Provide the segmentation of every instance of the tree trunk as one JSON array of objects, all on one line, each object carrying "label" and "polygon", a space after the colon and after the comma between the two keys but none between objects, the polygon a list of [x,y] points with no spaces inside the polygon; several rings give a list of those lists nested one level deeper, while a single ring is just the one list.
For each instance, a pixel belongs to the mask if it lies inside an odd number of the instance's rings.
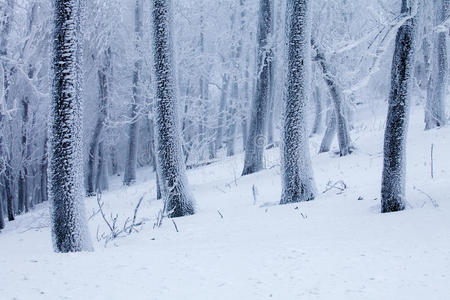
[{"label": "tree trunk", "polygon": [[43,155],[41,160],[40,171],[41,176],[40,177],[40,183],[41,201],[44,202],[48,200],[48,177],[47,173],[48,169],[48,149],[47,145],[48,141],[48,136],[46,132],[44,142],[44,148]]},{"label": "tree trunk", "polygon": [[[111,60],[111,51],[109,47],[104,53],[104,57],[102,57],[102,65],[98,72],[99,96],[100,100],[99,107],[98,116],[96,124],[89,148],[87,179],[87,183],[86,196],[94,196],[99,188],[96,184],[96,167],[101,168],[97,163],[104,160],[104,156],[103,158],[98,157],[99,151],[99,144],[103,134],[105,124],[108,114],[108,99],[109,95],[108,74],[110,70]],[[103,153],[104,149],[102,149]]]},{"label": "tree trunk", "polygon": [[310,158],[306,118],[305,114],[307,100],[309,95],[310,85],[311,62],[310,51],[311,28],[310,19],[310,0],[287,0],[287,31],[286,35],[288,39],[288,65],[287,90],[285,96],[284,111],[282,133],[281,161],[282,179],[282,189],[281,204],[313,200],[315,197],[316,192]]},{"label": "tree trunk", "polygon": [[313,127],[311,131],[311,135],[314,135],[319,134],[322,128],[322,102],[321,95],[319,87],[316,84],[314,87],[313,94],[313,98],[315,106],[315,115]]},{"label": "tree trunk", "polygon": [[222,82],[221,95],[219,106],[218,123],[217,127],[216,144],[216,149],[218,150],[222,148],[223,146],[223,133],[226,114],[226,108],[228,92],[229,81],[229,77],[227,74],[223,74],[222,78]]},{"label": "tree trunk", "polygon": [[340,151],[340,156],[345,156],[351,153],[351,143],[347,121],[345,114],[345,105],[341,90],[334,77],[327,62],[323,51],[318,44],[313,38],[311,41],[312,45],[316,52],[316,56],[315,59],[321,67],[323,76],[326,83],[329,89],[332,101],[333,106],[333,110],[336,116],[335,117],[337,128],[337,134]]},{"label": "tree trunk", "polygon": [[[415,61],[416,41],[418,17],[417,16],[406,21],[399,29],[397,33],[395,48],[392,65],[391,78],[391,89],[389,97],[389,105],[384,142],[384,165],[382,177],[381,199],[382,213],[404,210],[405,206],[405,187],[406,141],[408,125],[408,120],[412,80]],[[412,13],[412,4],[407,0],[403,0],[401,12],[405,14]]]},{"label": "tree trunk", "polygon": [[138,134],[139,130],[138,121],[139,105],[141,102],[142,91],[140,85],[140,78],[142,71],[143,62],[142,57],[141,45],[143,37],[143,22],[142,18],[143,8],[143,4],[142,0],[136,0],[135,17],[135,26],[136,44],[135,46],[138,57],[135,63],[135,68],[133,76],[133,96],[130,115],[131,123],[129,129],[129,139],[127,157],[125,164],[124,185],[132,185],[136,180],[136,172],[138,149]]},{"label": "tree trunk", "polygon": [[[426,129],[429,129],[446,125],[447,120],[445,108],[446,92],[447,88],[448,72],[447,43],[446,38],[448,31],[445,31],[435,34],[433,51],[432,86],[430,109],[430,115],[427,121]],[[449,11],[450,0],[434,0],[435,26],[440,25],[447,20]]]},{"label": "tree trunk", "polygon": [[242,175],[248,175],[259,171],[263,169],[263,153],[266,142],[266,127],[268,110],[270,93],[270,78],[273,71],[272,65],[273,53],[270,43],[270,38],[273,30],[273,6],[271,0],[260,0],[258,34],[258,75],[256,93],[252,106],[252,111],[248,138],[245,151],[245,160]]},{"label": "tree trunk", "polygon": [[105,149],[104,145],[104,141],[100,141],[98,145],[98,162],[96,178],[96,191],[100,193],[109,189],[108,174],[107,163]]},{"label": "tree trunk", "polygon": [[333,109],[329,109],[328,113],[328,120],[326,130],[322,140],[321,145],[319,151],[319,153],[323,153],[328,152],[330,151],[332,142],[336,132],[337,126],[336,118],[336,114],[334,113]]},{"label": "tree trunk", "polygon": [[51,201],[52,233],[55,252],[72,252],[92,250],[92,246],[85,216],[83,178],[82,141],[82,99],[81,95],[82,85],[82,44],[81,22],[84,5],[81,0],[54,0],[54,9],[53,54],[52,58],[53,76],[51,110],[50,138],[49,197]]},{"label": "tree trunk", "polygon": [[172,5],[171,0],[153,0],[154,57],[156,76],[156,103],[155,107],[158,162],[158,169],[160,176],[162,191],[163,196],[166,202],[166,210],[170,217],[179,217],[187,215],[194,214],[195,210],[194,205],[194,199],[189,190],[185,167],[183,160],[182,153],[181,137],[179,127],[178,110],[175,91],[176,91],[174,61],[173,55],[172,26]]}]

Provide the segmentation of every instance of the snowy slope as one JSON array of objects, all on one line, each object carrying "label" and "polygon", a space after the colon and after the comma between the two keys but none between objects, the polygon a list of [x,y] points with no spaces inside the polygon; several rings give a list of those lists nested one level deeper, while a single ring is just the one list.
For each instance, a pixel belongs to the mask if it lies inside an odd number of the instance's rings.
[{"label": "snowy slope", "polygon": [[[57,254],[52,252],[48,221],[48,207],[44,206],[12,223],[0,234],[0,299],[258,299],[450,299],[450,158],[450,128],[423,132],[422,111],[416,109],[412,117],[408,145],[407,187],[408,211],[380,215],[379,199],[382,161],[383,119],[374,118],[355,128],[351,135],[359,149],[349,157],[341,158],[328,154],[316,155],[320,137],[312,137],[311,144],[314,173],[320,196],[314,201],[297,205],[280,206],[279,152],[275,149],[266,153],[266,171],[242,178],[243,155],[239,155],[212,165],[189,171],[188,176],[197,200],[198,211],[196,215],[175,220],[179,233],[170,220],[164,220],[162,227],[153,229],[157,213],[162,204],[154,199],[155,185],[153,174],[148,170],[141,170],[141,182],[130,188],[120,187],[120,178],[116,178],[111,191],[103,196],[105,213],[119,214],[119,223],[131,216],[138,199],[146,193],[138,218],[146,217],[146,223],[140,232],[111,242],[105,248],[103,241],[95,242],[95,253]],[[98,213],[89,222],[94,242],[97,230],[100,234],[108,230]],[[344,191],[334,188],[324,193],[329,182],[335,183],[342,180],[347,187]],[[430,175],[430,147],[434,142],[434,180]],[[97,208],[96,199],[87,200],[88,215]]]}]

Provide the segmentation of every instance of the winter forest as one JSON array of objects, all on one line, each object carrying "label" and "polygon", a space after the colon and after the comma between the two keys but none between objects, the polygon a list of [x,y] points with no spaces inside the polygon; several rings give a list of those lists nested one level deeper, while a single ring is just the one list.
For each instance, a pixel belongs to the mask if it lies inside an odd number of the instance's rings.
[{"label": "winter forest", "polygon": [[450,0],[51,0],[0,0],[0,299],[434,299],[450,299],[450,185],[449,68]]}]

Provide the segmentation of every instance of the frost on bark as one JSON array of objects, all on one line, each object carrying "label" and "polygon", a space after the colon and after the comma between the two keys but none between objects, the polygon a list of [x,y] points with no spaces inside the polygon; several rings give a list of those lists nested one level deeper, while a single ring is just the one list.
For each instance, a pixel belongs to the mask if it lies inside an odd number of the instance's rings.
[{"label": "frost on bark", "polygon": [[[412,79],[414,70],[416,45],[417,25],[417,15],[404,23],[398,30],[396,40],[391,73],[391,88],[389,98],[389,106],[386,127],[384,142],[384,165],[382,177],[381,198],[381,209],[383,213],[403,210],[405,207],[405,184],[406,152],[406,141],[408,125],[408,119],[411,91]],[[405,14],[413,14],[411,1],[403,0],[401,12]]]},{"label": "frost on bark", "polygon": [[263,157],[264,147],[266,143],[266,126],[267,122],[270,93],[270,80],[273,69],[272,63],[273,53],[270,40],[273,29],[273,5],[271,0],[260,0],[257,41],[258,40],[258,71],[255,96],[252,105],[249,132],[245,149],[245,160],[242,175],[248,175],[259,171],[263,169]]},{"label": "frost on bark", "polygon": [[324,136],[323,136],[319,150],[319,153],[323,153],[328,152],[330,151],[332,142],[337,128],[336,115],[333,110],[334,109],[329,109],[327,113],[327,124]]},{"label": "frost on bark", "polygon": [[351,143],[345,109],[345,105],[343,96],[339,86],[334,77],[326,60],[324,52],[316,41],[312,38],[311,43],[316,52],[316,55],[315,59],[321,68],[323,76],[329,90],[332,101],[333,111],[335,115],[335,119],[337,132],[338,141],[340,152],[340,156],[345,156],[351,153]]},{"label": "frost on bark", "polygon": [[[426,129],[431,129],[436,127],[445,126],[447,119],[445,109],[446,105],[445,101],[447,88],[448,72],[447,42],[446,37],[449,32],[440,30],[437,34],[434,35],[434,46],[430,54],[432,55],[431,59],[432,69],[431,80],[430,84],[431,90],[427,98],[426,117]],[[444,23],[448,19],[450,0],[434,0],[433,2],[435,26],[438,26]],[[425,45],[425,47],[430,47],[430,45]]]},{"label": "frost on bark", "polygon": [[315,106],[315,116],[312,130],[311,131],[311,135],[319,134],[321,130],[322,126],[322,104],[321,93],[319,88],[316,84],[314,87],[313,94],[313,98]]},{"label": "frost on bark", "polygon": [[139,126],[138,122],[139,106],[141,102],[142,93],[140,85],[140,79],[143,64],[141,46],[143,35],[143,4],[142,0],[136,0],[135,15],[135,28],[136,42],[135,46],[138,57],[135,63],[135,69],[133,75],[133,88],[132,90],[133,96],[130,115],[129,140],[126,160],[125,164],[124,183],[126,185],[132,185],[136,180],[136,173],[138,149],[138,138]]},{"label": "frost on bark", "polygon": [[54,0],[53,52],[52,59],[53,80],[52,87],[51,112],[51,122],[49,130],[50,146],[49,152],[50,156],[49,175],[49,197],[51,205],[52,234],[55,252],[71,252],[92,250],[91,241],[89,235],[85,216],[83,179],[82,138],[82,100],[81,96],[82,74],[82,66],[81,25],[83,4],[81,0]]},{"label": "frost on bark", "polygon": [[104,157],[99,157],[101,151],[103,155],[105,155],[104,150],[99,148],[104,130],[105,124],[108,114],[108,99],[109,95],[108,76],[110,70],[111,60],[111,51],[109,47],[103,54],[103,60],[98,71],[99,95],[100,100],[98,116],[93,135],[89,146],[87,178],[87,187],[86,192],[87,196],[94,196],[96,192],[100,192],[103,190],[100,186],[96,185],[96,168],[100,169],[105,167],[98,164],[96,164],[104,161]]},{"label": "frost on bark", "polygon": [[306,105],[310,90],[310,70],[311,66],[310,47],[311,32],[310,17],[310,0],[288,0],[286,15],[288,19],[286,23],[287,47],[288,51],[287,88],[285,95],[283,111],[281,154],[282,191],[281,204],[313,200],[315,197],[316,192],[310,157],[305,111]]},{"label": "frost on bark", "polygon": [[156,126],[156,133],[159,177],[163,195],[166,205],[166,209],[171,217],[179,217],[187,215],[194,214],[195,210],[194,205],[194,199],[189,189],[182,153],[181,137],[179,129],[178,108],[175,90],[176,91],[173,47],[172,34],[172,23],[171,0],[153,0],[153,11],[154,57],[156,77],[156,102],[155,106]]}]

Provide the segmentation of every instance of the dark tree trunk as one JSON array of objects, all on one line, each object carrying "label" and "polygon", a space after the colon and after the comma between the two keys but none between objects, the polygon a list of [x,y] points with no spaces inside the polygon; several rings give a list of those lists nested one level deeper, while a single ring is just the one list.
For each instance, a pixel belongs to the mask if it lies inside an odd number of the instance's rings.
[{"label": "dark tree trunk", "polygon": [[157,147],[158,159],[158,169],[160,176],[160,182],[162,189],[162,193],[165,200],[167,212],[170,217],[179,217],[187,215],[194,214],[195,210],[194,205],[194,199],[189,190],[182,153],[181,136],[179,128],[178,110],[175,91],[176,91],[174,61],[173,55],[172,26],[172,0],[153,0],[153,22],[154,44],[154,57],[156,76],[156,102],[155,106]]},{"label": "dark tree trunk", "polygon": [[[382,177],[381,200],[381,210],[383,213],[404,210],[406,201],[405,196],[406,141],[407,134],[409,109],[410,102],[412,79],[414,70],[416,45],[417,25],[417,16],[408,20],[398,29],[396,40],[391,73],[391,89],[389,97],[389,104],[384,143],[384,165]],[[411,1],[403,0],[401,12],[405,14],[411,13],[412,7]]]},{"label": "dark tree trunk", "polygon": [[314,87],[313,94],[313,98],[315,106],[315,115],[313,127],[311,131],[311,135],[319,134],[321,132],[322,126],[322,102],[321,95],[319,87],[316,84]]},{"label": "dark tree trunk", "polygon": [[83,178],[82,141],[82,100],[81,96],[82,84],[82,60],[81,29],[82,11],[84,6],[82,0],[54,0],[54,9],[53,55],[52,60],[53,76],[51,110],[50,138],[49,197],[51,204],[52,233],[55,252],[72,252],[92,250],[92,246],[85,217]]},{"label": "dark tree trunk", "polygon": [[273,52],[270,44],[270,38],[273,30],[273,6],[271,0],[260,0],[258,34],[258,77],[256,85],[256,92],[252,106],[251,118],[248,138],[245,150],[245,160],[242,175],[248,175],[259,171],[263,169],[263,157],[264,147],[266,143],[266,129],[270,92],[270,78],[273,70],[272,66]]},{"label": "dark tree trunk", "polygon": [[287,90],[285,94],[282,134],[281,160],[282,180],[282,189],[281,204],[313,200],[315,197],[316,192],[310,157],[306,118],[306,105],[310,88],[310,83],[309,79],[311,71],[310,41],[311,37],[310,10],[310,0],[287,0],[287,9],[286,14],[287,18],[286,27],[288,63],[287,73]]}]

